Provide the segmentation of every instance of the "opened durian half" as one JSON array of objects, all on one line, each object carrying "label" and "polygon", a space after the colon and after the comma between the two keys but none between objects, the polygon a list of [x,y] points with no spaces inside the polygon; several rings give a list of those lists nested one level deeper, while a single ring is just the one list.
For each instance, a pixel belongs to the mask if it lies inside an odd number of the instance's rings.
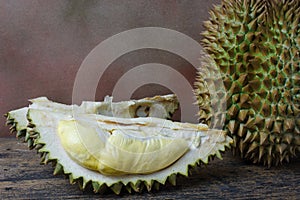
[{"label": "opened durian half", "polygon": [[[69,106],[52,102],[44,98],[34,99],[29,107],[9,112],[7,116],[10,123],[14,123],[14,127],[17,131],[26,130],[26,134],[31,142],[31,147],[35,147],[42,155],[42,163],[55,162],[54,174],[63,173],[68,174],[71,183],[78,182],[82,190],[90,182],[95,192],[104,192],[108,187],[118,195],[124,187],[129,193],[133,191],[140,192],[145,188],[149,191],[153,188],[157,189],[168,180],[171,184],[175,185],[177,173],[188,177],[189,167],[208,162],[209,158],[213,156],[221,157],[220,151],[224,151],[233,140],[222,131],[208,129],[207,125],[175,122],[163,118],[168,117],[169,113],[173,113],[178,104],[175,96],[163,96],[162,98],[168,98],[169,102],[152,100],[152,104],[147,104],[150,108],[145,110],[149,117],[132,118],[132,114],[128,119],[122,114],[118,117],[112,116],[107,107],[98,107],[94,110],[94,106]],[[124,113],[119,111],[125,109],[131,103],[119,102],[115,108],[116,113]],[[150,112],[152,105],[165,109],[165,112]],[[145,115],[140,110],[136,116]],[[144,100],[137,101],[142,105]],[[110,116],[96,113],[105,113]],[[138,106],[137,111],[142,107]],[[150,116],[155,113],[155,117]]]},{"label": "opened durian half", "polygon": [[[213,127],[220,127],[220,124],[212,123],[212,117],[219,115],[225,115],[225,124],[224,129],[234,140],[233,150],[243,158],[250,160],[255,163],[261,163],[269,166],[278,164],[289,160],[300,152],[300,22],[300,0],[251,0],[247,1],[241,0],[232,1],[228,0],[222,0],[221,4],[214,7],[210,14],[210,20],[205,23],[202,44],[207,54],[202,57],[202,65],[195,86],[195,92],[200,110],[199,115],[201,122],[206,123]],[[210,96],[209,86],[214,89],[215,93],[220,94],[217,99]],[[227,104],[225,112],[219,109],[221,102]],[[221,91],[220,82],[224,84],[225,92]]]}]

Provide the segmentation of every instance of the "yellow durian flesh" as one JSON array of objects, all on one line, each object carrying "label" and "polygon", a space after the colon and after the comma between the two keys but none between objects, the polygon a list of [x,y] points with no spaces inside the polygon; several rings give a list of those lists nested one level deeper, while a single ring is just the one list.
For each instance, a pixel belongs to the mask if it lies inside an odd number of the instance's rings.
[{"label": "yellow durian flesh", "polygon": [[167,167],[173,163],[183,155],[185,154],[188,149],[189,143],[183,139],[174,139],[158,137],[143,139],[134,138],[129,136],[124,135],[121,130],[115,130],[108,140],[106,147],[102,153],[103,163],[119,171],[129,174],[145,174],[154,172],[163,169]]},{"label": "yellow durian flesh", "polygon": [[183,139],[169,138],[157,136],[151,137],[144,137],[140,135],[138,131],[128,130],[112,130],[111,133],[100,128],[92,128],[87,125],[74,120],[61,120],[58,125],[58,133],[62,145],[70,157],[79,164],[87,168],[98,171],[103,174],[110,175],[137,174],[146,174],[158,171],[172,164],[183,155],[188,149],[188,142]]},{"label": "yellow durian flesh", "polygon": [[94,152],[89,152],[89,149],[98,149],[100,153],[105,145],[101,140],[94,138],[98,136],[93,128],[84,126],[74,120],[67,121],[63,120],[58,123],[57,131],[62,145],[68,154],[74,161],[83,166],[90,169],[95,170],[98,168],[99,162],[99,158],[97,158]]}]

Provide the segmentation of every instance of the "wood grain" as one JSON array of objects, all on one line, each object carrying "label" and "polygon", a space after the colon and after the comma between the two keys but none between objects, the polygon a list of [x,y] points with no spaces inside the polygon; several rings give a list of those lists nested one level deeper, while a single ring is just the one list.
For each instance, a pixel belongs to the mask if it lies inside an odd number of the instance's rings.
[{"label": "wood grain", "polygon": [[[300,199],[300,158],[294,159],[292,163],[282,166],[274,167],[270,169],[260,166],[249,164],[231,155],[231,152],[227,152],[224,156],[223,160],[216,159],[207,166],[200,167],[190,178],[180,177],[177,182],[176,186],[167,185],[161,188],[161,190],[149,193],[144,191],[142,194],[122,194],[120,198],[129,199]],[[81,191],[77,185],[70,185],[68,179],[63,175],[53,176],[53,168],[51,164],[43,165],[39,164],[39,156],[35,150],[28,150],[26,144],[19,141],[13,138],[0,138],[0,173],[0,199],[7,199],[88,199],[111,198],[116,198],[117,196],[110,192],[103,194],[94,194],[90,188],[85,191]]]}]

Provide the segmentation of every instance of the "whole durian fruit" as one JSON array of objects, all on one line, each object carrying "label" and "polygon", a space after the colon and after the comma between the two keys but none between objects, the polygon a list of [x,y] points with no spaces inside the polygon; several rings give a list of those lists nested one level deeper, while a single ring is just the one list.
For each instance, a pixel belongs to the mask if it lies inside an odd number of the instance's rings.
[{"label": "whole durian fruit", "polygon": [[[203,56],[201,68],[195,84],[195,92],[200,110],[199,115],[201,121],[210,124],[212,128],[221,124],[211,124],[211,117],[217,114],[226,116],[224,128],[234,140],[233,149],[234,153],[240,154],[242,158],[250,160],[254,163],[261,163],[270,166],[288,161],[300,151],[300,49],[300,0],[222,0],[221,4],[214,7],[210,14],[210,20],[204,23],[206,30],[202,33],[203,37],[202,44],[205,50],[206,56]],[[207,84],[215,84],[215,91],[218,92],[219,77],[212,78],[219,73],[223,81],[226,93],[215,99],[209,93]],[[226,103],[225,113],[218,106],[222,101]],[[207,73],[201,73],[202,69],[208,69],[211,77],[207,78]]]}]

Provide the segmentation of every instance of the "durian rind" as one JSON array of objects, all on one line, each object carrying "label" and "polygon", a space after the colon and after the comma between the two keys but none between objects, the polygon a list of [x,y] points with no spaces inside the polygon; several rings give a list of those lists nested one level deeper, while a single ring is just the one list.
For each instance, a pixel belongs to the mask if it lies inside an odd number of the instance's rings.
[{"label": "durian rind", "polygon": [[[188,177],[189,168],[200,164],[201,163],[207,164],[210,157],[215,156],[221,158],[220,152],[225,150],[225,148],[230,146],[231,139],[225,135],[223,131],[215,131],[209,132],[207,138],[203,141],[198,149],[192,149],[185,154],[180,159],[170,166],[159,171],[149,174],[136,174],[132,175],[110,176],[104,175],[86,168],[79,165],[71,159],[63,148],[58,138],[52,134],[56,132],[56,127],[44,125],[45,124],[43,120],[38,120],[43,118],[42,115],[49,117],[51,116],[57,119],[50,120],[52,125],[55,121],[67,117],[64,114],[47,112],[41,110],[29,109],[28,118],[34,127],[30,134],[37,134],[39,135],[35,141],[36,145],[42,145],[43,147],[38,150],[43,156],[43,162],[54,161],[56,162],[55,173],[62,172],[66,174],[70,174],[70,182],[80,182],[82,190],[86,187],[87,183],[91,182],[95,192],[99,192],[99,188],[108,187],[118,195],[123,187],[125,189],[131,188],[135,191],[140,193],[143,188],[140,184],[144,185],[147,190],[150,191],[156,183],[163,184],[168,180],[172,183],[176,183],[176,175],[180,174]],[[140,119],[136,119],[135,123],[140,121]],[[40,113],[38,114],[32,114],[34,113]],[[98,116],[92,116],[93,118]]]},{"label": "durian rind", "polygon": [[[239,154],[243,158],[250,160],[254,163],[261,163],[270,166],[289,161],[300,152],[300,125],[299,121],[300,115],[300,42],[300,0],[263,0],[259,1],[251,0],[247,1],[239,0],[235,1],[223,0],[221,4],[214,7],[210,14],[210,20],[204,23],[206,31],[202,33],[203,37],[202,44],[207,54],[202,60],[204,68],[217,68],[221,74],[226,90],[224,97],[217,100],[227,103],[225,129],[234,139],[233,149],[234,153]],[[201,89],[201,83],[206,81],[214,83],[215,80],[207,78],[202,72],[195,84],[195,93],[198,99],[203,99],[207,88]],[[202,111],[199,115],[203,122],[211,123],[210,116],[214,116],[216,112],[207,109],[209,106],[203,106],[200,100],[199,106]],[[212,101],[210,106],[220,105],[214,102],[211,96]]]}]

